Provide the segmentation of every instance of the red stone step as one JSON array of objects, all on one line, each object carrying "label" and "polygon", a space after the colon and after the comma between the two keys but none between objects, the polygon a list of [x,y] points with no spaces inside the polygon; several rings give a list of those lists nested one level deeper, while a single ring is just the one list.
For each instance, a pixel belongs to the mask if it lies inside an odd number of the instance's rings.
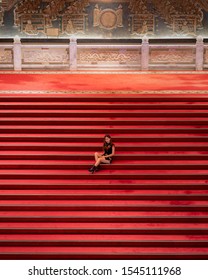
[{"label": "red stone step", "polygon": [[[64,252],[73,253],[83,252],[83,253],[87,252],[81,247],[73,248],[67,248],[47,247],[39,248],[35,251],[35,247],[29,247],[25,248],[17,247],[12,248],[10,247],[2,247],[1,249],[1,253],[10,252],[16,253],[25,251],[28,252],[38,253],[39,252],[45,253],[49,253],[54,251],[54,253],[60,253]],[[167,253],[169,252],[169,248],[163,248],[161,251],[161,248],[147,248],[143,247],[135,248],[129,248],[123,247],[125,248],[119,247],[121,248],[114,248],[114,252],[115,254],[120,252],[121,251],[128,254],[129,253],[159,253]],[[88,248],[88,254],[89,253],[100,253],[102,250],[102,253],[110,253],[113,248],[113,247],[109,248],[109,247],[105,248],[101,248],[97,247],[99,248]],[[207,254],[208,256],[208,248],[200,249],[195,248],[194,247],[192,251],[191,248],[183,248],[183,252],[186,253],[193,253],[202,252]],[[173,248],[170,250],[174,253],[180,253],[181,249],[182,248]]]},{"label": "red stone step", "polygon": [[61,223],[49,225],[46,227],[41,226],[41,222],[37,225],[33,223],[33,227],[26,222],[26,226],[21,225],[21,226],[17,223],[12,223],[11,226],[3,226],[3,223],[0,224],[0,234],[2,235],[13,234],[17,235],[22,234],[26,235],[47,234],[71,235],[71,234],[75,235],[80,234],[84,235],[88,234],[99,235],[107,234],[114,235],[160,235],[162,240],[164,236],[171,235],[191,235],[208,236],[208,230],[206,225],[201,224],[197,227],[188,227],[188,224],[186,222],[184,225],[179,223],[177,227],[172,226],[168,227],[164,227],[164,223],[156,227],[151,224],[145,227],[143,224],[138,224],[138,227],[133,226],[129,226],[125,224],[121,228],[117,222],[114,226],[105,226],[101,223],[102,227],[91,223],[84,226],[77,226],[80,224],[76,222],[76,226],[70,226],[65,224],[65,228],[59,224]]},{"label": "red stone step", "polygon": [[187,197],[194,195],[208,194],[208,189],[206,190],[194,189],[196,190],[188,190],[182,189],[170,190],[158,189],[154,190],[144,189],[118,189],[98,189],[100,188],[94,189],[78,189],[75,183],[74,188],[70,189],[60,189],[57,185],[57,189],[25,189],[23,184],[22,189],[18,189],[14,191],[15,190],[7,189],[0,189],[0,195],[2,196],[6,195],[10,196],[29,195],[35,196],[42,195],[55,196],[64,195],[68,196],[69,195],[78,195],[82,196],[89,195],[106,195],[106,196],[110,195],[114,196],[121,195],[128,195],[137,196],[142,195],[140,196],[159,195],[161,196],[166,195],[171,195],[169,196],[176,195],[183,196],[183,195]]},{"label": "red stone step", "polygon": [[172,180],[158,179],[153,181],[148,179],[144,180],[139,180],[135,179],[131,180],[120,179],[116,180],[116,179],[112,180],[108,178],[104,181],[101,179],[95,179],[94,177],[90,177],[90,179],[84,179],[81,181],[74,179],[65,180],[61,179],[56,180],[52,179],[43,180],[39,179],[14,179],[10,180],[4,179],[0,179],[0,189],[5,190],[18,190],[22,189],[41,190],[59,189],[64,190],[95,190],[99,189],[104,190],[120,190],[120,189],[124,190],[128,189],[129,190],[187,190],[185,191],[194,190],[208,190],[208,185],[206,180],[176,180]]},{"label": "red stone step", "polygon": [[[11,142],[48,142],[46,143],[55,142],[77,142],[75,143],[82,142],[86,142],[95,143],[102,142],[99,140],[103,139],[103,135],[96,136],[88,135],[73,135],[75,134],[69,135],[50,135],[44,134],[46,135],[29,134],[25,135],[17,134],[2,134],[0,137],[0,142],[6,142],[4,141]],[[154,135],[134,135],[132,136],[127,134],[126,136],[119,136],[119,137],[112,135],[114,142],[151,142],[180,142],[208,142],[208,134],[202,135],[201,134],[192,136],[193,135],[188,135],[184,136],[179,134],[180,135],[160,135],[162,134]]]},{"label": "red stone step", "polygon": [[139,200],[135,201],[131,200],[121,201],[116,200],[112,201],[108,200],[97,201],[87,200],[88,201],[78,200],[74,201],[68,200],[67,201],[61,200],[45,201],[47,200],[21,200],[17,201],[11,200],[6,200],[0,202],[0,211],[149,211],[157,211],[161,212],[178,211],[180,212],[185,211],[197,212],[198,211],[203,212],[207,212],[208,208],[207,201],[188,201],[180,200],[182,201],[152,200],[147,200],[143,201]]},{"label": "red stone step", "polygon": [[126,125],[130,126],[135,125],[208,125],[208,119],[203,117],[199,118],[194,117],[184,118],[173,118],[169,117],[163,118],[134,118],[130,118],[122,117],[124,118],[113,117],[115,118],[110,117],[80,118],[79,117],[75,118],[45,118],[47,117],[41,118],[21,118],[15,117],[17,118],[0,118],[0,125],[32,125],[30,126],[37,125],[63,125],[61,126],[68,125],[73,126],[82,125],[106,125],[106,123],[109,125]]},{"label": "red stone step", "polygon": [[[60,199],[56,198],[47,200],[48,199],[42,200],[36,199],[20,199],[17,201],[12,199],[2,200],[0,202],[0,207],[7,206],[12,203],[11,208],[16,206],[29,207],[27,206],[36,207],[52,207],[59,208],[64,207],[73,208],[73,209],[77,207],[81,209],[84,205],[87,208],[93,207],[97,207],[107,206],[111,207],[115,206],[115,208],[120,206],[128,208],[129,206],[129,210],[134,207],[141,206],[147,206],[158,207],[163,206],[161,207],[172,206],[173,208],[177,205],[180,209],[180,206],[196,206],[197,210],[199,205],[208,206],[208,202],[207,198],[201,201],[201,199],[192,201],[181,199],[176,200],[168,199],[160,199],[160,196],[154,199],[148,199],[147,197],[144,199],[140,199],[136,197],[134,198],[123,200],[122,198],[114,199],[115,198],[109,199],[98,198],[96,199],[82,199],[84,198],[79,199],[79,196],[75,196],[72,198]],[[132,210],[133,211],[139,211],[137,210]]]},{"label": "red stone step", "polygon": [[44,179],[57,180],[74,179],[81,180],[86,179],[123,180],[139,180],[137,179],[146,180],[208,180],[208,175],[207,170],[172,170],[139,170],[135,171],[131,170],[126,171],[126,173],[122,172],[119,172],[115,170],[102,170],[102,172],[97,172],[93,174],[89,173],[88,170],[84,171],[76,170],[60,170],[56,171],[52,170],[0,170],[0,179],[10,179],[8,180],[15,179]]},{"label": "red stone step", "polygon": [[[109,249],[110,253],[89,253],[87,248],[86,252],[74,253],[59,253],[52,251],[49,253],[39,253],[35,252],[35,253],[31,252],[31,253],[26,252],[14,253],[15,252],[9,253],[0,253],[0,260],[26,260],[24,259],[31,260],[58,260],[56,259],[63,260],[116,260],[155,260],[185,260],[183,259],[190,260],[207,260],[208,254],[203,252],[193,253],[184,253],[181,247],[181,253],[172,253],[169,247],[169,253],[154,253],[150,252],[146,253],[124,253],[119,249],[120,253],[114,253],[114,247]],[[102,252],[102,249],[99,250]]]},{"label": "red stone step", "polygon": [[[203,160],[197,161],[198,160],[192,161],[188,161],[183,160],[177,161],[178,160],[166,161],[162,160],[154,161],[151,160],[147,161],[143,160],[139,161],[129,160],[124,161],[118,160],[115,158],[112,165],[107,164],[101,164],[100,169],[105,170],[137,170],[141,169],[146,170],[150,170],[154,169],[161,170],[184,170],[182,169],[191,170],[208,170],[208,161]],[[25,160],[0,160],[0,170],[12,169],[16,170],[20,169],[25,170],[29,169],[33,170],[37,169],[50,170],[54,169],[55,170],[85,170],[89,169],[90,164],[92,164],[93,159],[92,157],[88,160],[29,160],[31,161]]]},{"label": "red stone step", "polygon": [[[181,151],[183,152],[177,151],[131,151],[131,153],[123,151],[116,152],[115,157],[116,161],[124,161],[122,160],[129,161],[127,160],[136,161],[157,161],[161,160],[162,161],[168,160],[171,162],[176,161],[204,161],[208,160],[208,152],[192,151]],[[40,160],[44,161],[48,160],[80,160],[89,162],[94,159],[94,153],[92,152],[84,151],[80,152],[76,151],[0,151],[0,160],[34,160],[32,161]]]},{"label": "red stone step", "polygon": [[[202,236],[194,235],[162,235],[162,239],[160,234],[157,235],[149,234],[144,235],[140,234],[127,235],[107,234],[101,234],[97,235],[91,234],[85,234],[85,240],[88,241],[127,241],[125,242],[132,241],[151,241],[153,240],[158,242],[162,241],[177,242],[181,242],[185,241],[189,242],[194,241],[205,242],[205,245],[208,240],[208,235],[200,235]],[[35,240],[44,241],[78,241],[83,241],[83,234],[69,234],[71,235],[65,234],[28,234],[30,235],[18,234],[8,235],[0,234],[0,240],[3,241],[10,241],[10,242],[19,240],[20,241],[37,241]]]},{"label": "red stone step", "polygon": [[117,133],[124,134],[136,134],[143,133],[147,134],[158,133],[172,133],[179,134],[183,133],[206,134],[208,133],[208,125],[202,125],[196,126],[192,125],[164,126],[159,125],[151,126],[152,125],[146,126],[135,126],[137,127],[129,126],[119,126],[119,127],[111,125],[111,126],[106,125],[100,126],[42,126],[18,126],[10,125],[4,126],[0,126],[1,133],[13,134],[16,133],[24,133],[43,134],[41,133],[48,134],[54,133],[57,134],[78,134],[89,133],[90,130],[94,133],[99,133],[103,135],[106,134],[113,134]]},{"label": "red stone step", "polygon": [[158,193],[150,192],[152,193],[140,193],[134,192],[131,194],[127,192],[118,191],[115,193],[107,193],[103,191],[101,192],[93,193],[88,190],[87,192],[74,191],[70,193],[63,192],[55,193],[50,194],[50,192],[46,193],[29,193],[24,190],[22,192],[18,192],[12,193],[7,192],[7,193],[0,191],[0,199],[3,200],[18,200],[18,199],[22,200],[26,199],[42,200],[49,199],[47,200],[60,199],[66,200],[69,199],[81,199],[85,200],[92,199],[102,199],[106,200],[110,199],[119,200],[148,200],[152,200],[160,198],[160,200],[185,200],[189,201],[194,200],[198,200],[203,201],[208,200],[208,195],[205,191],[200,193],[188,193],[184,191],[183,194],[176,192],[174,194],[158,191]]},{"label": "red stone step", "polygon": [[107,109],[100,110],[96,109],[86,110],[46,110],[48,111],[42,110],[37,110],[33,109],[29,110],[1,110],[0,117],[38,117],[57,117],[55,118],[62,117],[75,117],[79,116],[79,118],[84,117],[141,117],[208,117],[208,110],[171,110],[164,108],[160,110],[118,110],[114,111]]},{"label": "red stone step", "polygon": [[125,238],[118,240],[119,239],[111,240],[103,240],[103,236],[99,238],[102,240],[94,240],[94,237],[90,240],[83,240],[82,238],[73,240],[67,240],[63,239],[57,241],[57,239],[51,240],[39,240],[38,238],[31,240],[26,239],[22,240],[18,237],[18,239],[10,240],[0,240],[0,247],[89,247],[93,248],[98,247],[125,247],[134,248],[138,247],[149,248],[159,247],[164,248],[208,248],[208,240],[182,240],[184,241],[178,240],[155,240],[150,238],[150,240],[140,240],[137,236],[138,240],[125,240]]},{"label": "red stone step", "polygon": [[160,110],[165,107],[167,109],[185,110],[186,109],[191,110],[189,109],[198,110],[207,110],[208,106],[208,102],[168,102],[132,102],[117,102],[119,101],[113,102],[92,102],[53,102],[49,101],[47,102],[0,102],[0,110],[22,110],[24,109],[29,110],[33,109],[38,110],[36,109],[45,110],[70,110],[68,109],[77,110],[83,110],[87,109],[88,110],[95,109],[96,107],[102,110],[108,109],[113,110],[136,110],[140,109],[142,110],[147,109],[149,110],[154,109],[154,110],[158,109]]},{"label": "red stone step", "polygon": [[115,91],[111,92],[105,91],[106,92],[99,91],[99,95],[96,90],[94,94],[93,91],[85,91],[83,94],[83,91],[75,91],[78,93],[69,92],[71,93],[64,92],[64,95],[60,95],[62,94],[61,90],[58,94],[53,93],[49,93],[41,94],[29,92],[30,93],[19,92],[18,94],[10,92],[10,94],[4,93],[0,93],[1,101],[6,102],[49,102],[47,101],[54,102],[106,102],[106,100],[113,102],[149,102],[147,103],[156,102],[207,102],[207,94],[192,94],[184,95],[182,90],[180,94],[171,95],[164,93],[165,94],[155,92],[155,90],[152,94],[142,93],[138,94],[137,95],[138,91],[132,92],[136,94],[131,94],[132,91]]},{"label": "red stone step", "polygon": [[208,214],[204,215],[196,215],[195,212],[192,216],[189,212],[188,215],[178,216],[172,216],[169,212],[167,216],[161,215],[153,215],[148,213],[142,216],[140,215],[131,215],[131,211],[129,215],[123,215],[119,213],[113,216],[108,216],[104,214],[93,215],[88,213],[88,215],[84,214],[74,215],[72,211],[71,214],[65,215],[61,215],[57,216],[52,213],[50,215],[44,214],[45,215],[35,214],[37,215],[32,214],[29,216],[20,215],[18,211],[16,214],[12,214],[4,216],[5,215],[0,215],[0,222],[20,223],[20,224],[29,222],[54,223],[72,223],[76,222],[81,223],[85,222],[90,223],[145,223],[143,222],[150,223],[179,223],[177,224],[184,223],[190,223],[190,222],[199,224],[204,223],[208,223]]},{"label": "red stone step", "polygon": [[[97,143],[59,143],[55,143],[23,142],[0,142],[0,151],[4,150],[11,151],[15,151],[19,150],[24,151],[53,151],[54,149],[57,151],[84,151],[93,152],[98,151],[102,149],[102,143],[97,144]],[[186,142],[150,142],[152,143],[141,142],[137,143],[133,142],[128,142],[122,143],[116,142],[116,151],[120,152],[121,151],[180,151],[208,151],[208,142],[190,142],[184,143]]]},{"label": "red stone step", "polygon": [[15,211],[9,210],[7,211],[0,211],[0,216],[1,218],[8,217],[21,217],[26,218],[30,217],[39,218],[44,218],[48,217],[57,218],[62,217],[60,218],[75,217],[73,218],[81,217],[85,218],[90,217],[102,217],[117,218],[121,217],[128,218],[126,217],[135,218],[140,218],[148,216],[152,218],[153,217],[159,217],[164,218],[168,217],[175,218],[183,218],[196,217],[207,218],[208,213],[205,210],[204,212],[200,211],[176,211],[178,212],[173,211],[169,211],[168,213],[161,211],[123,211],[95,211],[75,211],[77,210],[71,211],[19,211]]},{"label": "red stone step", "polygon": [[162,227],[164,230],[164,235],[166,230],[177,230],[182,233],[188,230],[196,230],[204,232],[204,234],[206,230],[206,236],[208,233],[208,223],[191,223],[193,222],[185,223],[176,223],[168,222],[164,224],[160,222],[154,223],[155,222],[150,223],[146,222],[141,223],[129,222],[122,223],[112,222],[101,222],[103,221],[95,222],[89,222],[91,223],[85,222],[49,222],[45,223],[39,222],[34,222],[22,222],[21,224],[17,222],[4,222],[0,223],[0,227],[1,235],[4,229],[11,230],[28,230],[33,231],[34,229],[33,235],[37,230],[41,230],[45,232],[48,230],[47,234],[52,233],[54,228],[57,232],[64,230],[69,231],[81,230],[92,231],[101,233],[102,230],[110,233],[110,231],[114,232],[118,231],[116,234],[120,234],[119,231],[120,231],[122,235],[122,231],[128,230],[133,234],[143,234],[138,230],[145,230],[151,234],[155,230],[160,230]]}]

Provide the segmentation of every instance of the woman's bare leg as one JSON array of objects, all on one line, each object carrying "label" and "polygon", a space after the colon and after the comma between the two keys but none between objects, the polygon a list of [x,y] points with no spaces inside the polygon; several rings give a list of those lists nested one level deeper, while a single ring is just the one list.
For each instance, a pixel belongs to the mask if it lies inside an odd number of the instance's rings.
[{"label": "woman's bare leg", "polygon": [[110,161],[106,159],[104,158],[106,157],[101,157],[99,158],[98,158],[95,164],[95,166],[97,166],[101,163],[110,163]]},{"label": "woman's bare leg", "polygon": [[96,151],[94,155],[95,157],[95,164],[88,170],[93,173],[94,172],[96,167],[100,164],[100,161],[102,157],[102,154],[97,152]]},{"label": "woman's bare leg", "polygon": [[103,157],[102,156],[102,154],[97,152],[96,151],[94,155],[95,157],[95,163],[98,159],[99,158]]},{"label": "woman's bare leg", "polygon": [[109,160],[104,157],[101,158],[101,163],[110,163],[110,160]]},{"label": "woman's bare leg", "polygon": [[96,151],[94,155],[95,157],[95,161],[96,163],[99,157],[99,153],[97,152]]}]

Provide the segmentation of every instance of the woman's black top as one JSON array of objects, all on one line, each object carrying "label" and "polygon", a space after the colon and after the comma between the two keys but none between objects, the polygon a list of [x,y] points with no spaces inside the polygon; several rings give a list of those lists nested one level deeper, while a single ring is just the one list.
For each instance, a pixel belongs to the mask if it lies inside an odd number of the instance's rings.
[{"label": "woman's black top", "polygon": [[113,143],[111,144],[105,144],[104,147],[104,155],[108,155],[112,154],[112,147],[115,146]]}]

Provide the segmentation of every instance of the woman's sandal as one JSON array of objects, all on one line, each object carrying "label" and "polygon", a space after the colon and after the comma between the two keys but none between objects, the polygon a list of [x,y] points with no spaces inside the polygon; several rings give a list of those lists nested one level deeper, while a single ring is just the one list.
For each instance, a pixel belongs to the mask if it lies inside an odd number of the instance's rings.
[{"label": "woman's sandal", "polygon": [[100,170],[100,165],[99,165],[95,167],[95,170],[96,172]]},{"label": "woman's sandal", "polygon": [[90,172],[93,174],[96,168],[94,165],[89,169],[89,173]]}]

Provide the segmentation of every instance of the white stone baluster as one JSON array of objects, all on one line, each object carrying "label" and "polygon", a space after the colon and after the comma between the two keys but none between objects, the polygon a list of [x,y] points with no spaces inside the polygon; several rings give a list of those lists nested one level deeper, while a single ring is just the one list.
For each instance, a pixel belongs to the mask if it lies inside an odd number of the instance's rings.
[{"label": "white stone baluster", "polygon": [[202,36],[198,36],[197,38],[196,45],[196,70],[199,71],[203,70],[204,58],[204,47],[203,38]]},{"label": "white stone baluster", "polygon": [[147,36],[144,36],[142,39],[141,57],[141,69],[144,70],[144,71],[149,69],[149,40]]},{"label": "white stone baluster", "polygon": [[73,36],[71,37],[70,38],[70,70],[77,70],[77,38]]},{"label": "white stone baluster", "polygon": [[14,65],[14,69],[15,71],[19,71],[22,70],[22,59],[21,42],[20,38],[17,34],[14,38],[13,47],[13,53]]}]

